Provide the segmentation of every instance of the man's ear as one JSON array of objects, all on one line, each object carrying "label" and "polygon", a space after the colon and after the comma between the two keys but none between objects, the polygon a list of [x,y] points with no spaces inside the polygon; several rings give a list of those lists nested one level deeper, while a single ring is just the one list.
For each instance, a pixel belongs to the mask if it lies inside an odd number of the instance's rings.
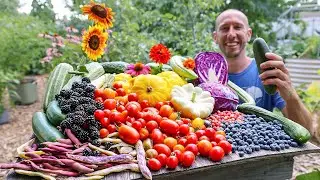
[{"label": "man's ear", "polygon": [[247,32],[248,42],[251,40],[252,34],[252,29],[250,28],[249,27]]},{"label": "man's ear", "polygon": [[212,34],[214,42],[217,43],[217,32],[215,30]]}]

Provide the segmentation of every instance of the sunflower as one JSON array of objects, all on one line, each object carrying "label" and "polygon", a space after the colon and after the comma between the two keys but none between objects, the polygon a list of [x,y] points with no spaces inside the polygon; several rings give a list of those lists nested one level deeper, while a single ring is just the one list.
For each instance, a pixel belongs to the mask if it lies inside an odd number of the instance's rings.
[{"label": "sunflower", "polygon": [[164,64],[168,63],[169,60],[171,56],[170,52],[168,48],[162,44],[156,44],[158,45],[154,45],[150,50],[149,56],[153,61],[157,63]]},{"label": "sunflower", "polygon": [[107,28],[113,27],[113,25],[112,21],[114,20],[113,15],[114,17],[114,13],[111,8],[105,6],[105,4],[99,4],[92,1],[88,5],[84,5],[81,9],[83,13],[84,14],[88,14],[88,18],[104,28],[109,29]]},{"label": "sunflower", "polygon": [[101,57],[101,56],[104,52],[105,47],[107,46],[106,42],[108,38],[108,34],[104,32],[102,27],[98,26],[89,26],[89,30],[83,34],[82,49],[87,55],[90,59],[95,61],[99,58]]}]

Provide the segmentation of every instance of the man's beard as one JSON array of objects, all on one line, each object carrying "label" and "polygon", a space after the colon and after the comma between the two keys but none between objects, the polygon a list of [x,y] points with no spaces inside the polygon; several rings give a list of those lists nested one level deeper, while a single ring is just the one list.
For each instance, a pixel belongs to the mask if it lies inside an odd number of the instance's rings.
[{"label": "man's beard", "polygon": [[240,50],[236,52],[232,51],[233,52],[228,52],[224,49],[220,47],[220,48],[222,52],[226,58],[235,58],[239,56],[244,49],[245,48],[245,44],[244,44],[240,46]]}]

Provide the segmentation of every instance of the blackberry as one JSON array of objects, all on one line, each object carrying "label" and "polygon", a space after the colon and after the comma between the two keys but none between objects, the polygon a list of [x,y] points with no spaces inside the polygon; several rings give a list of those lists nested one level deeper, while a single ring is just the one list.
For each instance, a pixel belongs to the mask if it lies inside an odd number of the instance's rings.
[{"label": "blackberry", "polygon": [[78,137],[77,135],[82,131],[83,131],[81,127],[79,125],[73,124],[71,128],[71,131]]},{"label": "blackberry", "polygon": [[98,139],[99,137],[99,131],[93,131],[91,132],[90,133],[90,138],[93,139]]},{"label": "blackberry", "polygon": [[82,97],[80,96],[82,95],[77,92],[72,92],[71,97],[73,98],[78,97]]},{"label": "blackberry", "polygon": [[103,103],[99,102],[95,102],[95,107],[98,109],[103,110],[104,108],[104,107]]},{"label": "blackberry", "polygon": [[99,156],[100,154],[100,152],[96,150],[92,152],[91,155],[94,156]]},{"label": "blackberry", "polygon": [[86,97],[80,97],[79,99],[78,97],[79,104],[93,104],[95,101],[93,99]]},{"label": "blackberry", "polygon": [[70,112],[71,112],[71,106],[69,105],[64,105],[60,107],[62,112],[62,113],[66,114]]},{"label": "blackberry", "polygon": [[90,98],[93,99],[94,97],[94,92],[89,92],[91,93],[86,93],[86,95],[85,96]]},{"label": "blackberry", "polygon": [[61,90],[60,93],[61,96],[66,99],[70,98],[71,94],[72,94],[72,90]]},{"label": "blackberry", "polygon": [[95,120],[94,121],[90,121],[89,124],[89,125],[94,127],[98,129],[101,129],[101,125],[99,121]]},{"label": "blackberry", "polygon": [[84,157],[85,156],[91,156],[92,152],[89,148],[85,148],[82,153]]},{"label": "blackberry", "polygon": [[93,105],[89,104],[90,105],[84,105],[85,111],[86,113],[90,115],[93,114],[95,113],[93,112],[95,112],[97,108]]},{"label": "blackberry", "polygon": [[83,83],[90,83],[91,82],[89,78],[87,77],[83,77],[82,80]]},{"label": "blackberry", "polygon": [[79,102],[76,98],[72,98],[72,99],[67,100],[67,102],[71,107],[71,109],[75,109],[79,104]]},{"label": "blackberry", "polygon": [[66,128],[70,129],[72,127],[73,121],[72,119],[68,118],[67,118],[60,123],[60,127],[62,130],[63,132],[65,128]]},{"label": "blackberry", "polygon": [[72,84],[72,89],[71,87],[72,90],[77,88],[81,88],[81,83],[77,81]]},{"label": "blackberry", "polygon": [[84,92],[90,92],[88,93],[93,92],[94,92],[95,88],[94,86],[90,84],[91,85],[87,85],[84,90],[86,91]]},{"label": "blackberry", "polygon": [[75,124],[80,125],[78,126],[82,126],[85,122],[86,119],[83,117],[78,115],[74,115],[72,118]]},{"label": "blackberry", "polygon": [[86,120],[89,124],[91,121],[95,121],[95,119],[93,115],[88,115],[90,116],[87,116]]},{"label": "blackberry", "polygon": [[94,146],[98,146],[98,148],[101,144],[99,140],[97,139],[92,140],[91,142]]},{"label": "blackberry", "polygon": [[89,133],[83,130],[81,130],[78,135],[77,137],[78,137],[80,141],[84,142],[88,140],[89,136]]},{"label": "blackberry", "polygon": [[84,108],[83,104],[78,105],[75,109],[75,111],[81,111],[85,112],[85,108]]},{"label": "blackberry", "polygon": [[79,93],[81,95],[83,95],[85,91],[81,88],[77,88],[73,89],[73,91]]},{"label": "blackberry", "polygon": [[106,142],[105,144],[105,148],[106,150],[110,150],[110,147],[114,145],[114,143],[110,142]]},{"label": "blackberry", "polygon": [[61,107],[65,105],[68,105],[68,100],[63,99],[65,98],[59,97],[57,101],[58,101],[59,108],[60,107]]}]

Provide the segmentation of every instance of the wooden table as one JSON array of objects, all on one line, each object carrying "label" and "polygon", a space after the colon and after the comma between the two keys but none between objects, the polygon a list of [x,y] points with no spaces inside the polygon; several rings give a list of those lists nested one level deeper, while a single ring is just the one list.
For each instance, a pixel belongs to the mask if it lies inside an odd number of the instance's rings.
[{"label": "wooden table", "polygon": [[[179,166],[174,170],[168,170],[164,168],[157,172],[153,172],[153,179],[187,180],[196,179],[200,180],[210,179],[212,180],[217,179],[222,180],[224,179],[229,180],[233,179],[242,180],[283,180],[292,178],[293,164],[294,162],[293,157],[297,155],[312,153],[320,153],[320,148],[310,143],[308,143],[298,148],[291,148],[279,151],[269,151],[261,150],[258,152],[253,152],[252,154],[241,157],[234,153],[227,156],[219,163],[215,163],[206,158],[198,156],[194,164],[189,168],[184,168]],[[122,172],[108,175],[105,179],[108,180],[114,180],[141,179],[142,177],[141,173],[129,172]],[[19,175],[10,170],[7,176],[7,180],[34,179],[40,179],[38,178],[30,177]]]}]

